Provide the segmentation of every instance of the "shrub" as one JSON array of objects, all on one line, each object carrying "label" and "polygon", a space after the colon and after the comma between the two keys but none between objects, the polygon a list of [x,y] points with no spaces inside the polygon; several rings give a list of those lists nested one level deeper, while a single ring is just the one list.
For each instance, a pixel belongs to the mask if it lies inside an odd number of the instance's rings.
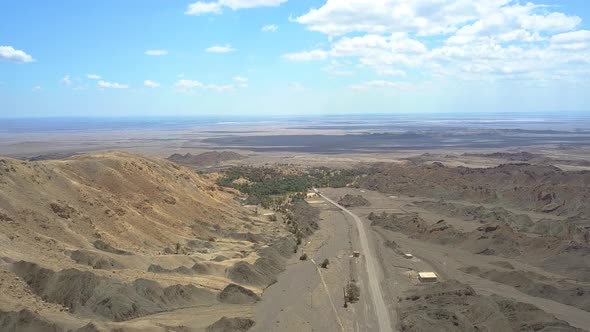
[{"label": "shrub", "polygon": [[325,269],[328,267],[329,263],[330,263],[328,259],[326,258],[321,264],[320,266]]},{"label": "shrub", "polygon": [[307,260],[308,257],[307,254],[303,253],[305,254],[303,254],[300,256],[300,260],[304,261]]},{"label": "shrub", "polygon": [[354,282],[349,282],[346,288],[346,297],[348,301],[348,302],[353,303],[359,300],[360,296],[360,289],[356,283]]}]

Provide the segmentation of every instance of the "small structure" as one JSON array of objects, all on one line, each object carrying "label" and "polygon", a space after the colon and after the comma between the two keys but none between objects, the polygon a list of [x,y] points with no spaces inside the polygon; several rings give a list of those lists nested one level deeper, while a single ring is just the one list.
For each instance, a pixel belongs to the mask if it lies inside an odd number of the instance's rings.
[{"label": "small structure", "polygon": [[408,259],[412,259],[413,257],[413,255],[408,253],[404,253],[403,256],[404,258]]},{"label": "small structure", "polygon": [[306,194],[306,198],[314,198],[318,197],[318,194],[315,192],[309,192]]},{"label": "small structure", "polygon": [[360,252],[358,251],[353,251],[353,257],[360,257]]},{"label": "small structure", "polygon": [[433,272],[419,272],[418,274],[418,278],[420,282],[434,282],[438,281],[438,276]]}]

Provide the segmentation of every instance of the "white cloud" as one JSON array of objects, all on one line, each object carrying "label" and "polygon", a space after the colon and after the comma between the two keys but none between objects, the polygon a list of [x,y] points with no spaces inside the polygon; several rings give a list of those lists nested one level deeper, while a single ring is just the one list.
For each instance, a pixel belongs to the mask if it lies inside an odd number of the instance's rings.
[{"label": "white cloud", "polygon": [[175,85],[177,87],[183,89],[188,89],[203,88],[204,86],[204,84],[198,81],[189,80],[185,79],[181,79],[183,80],[179,80]]},{"label": "white cloud", "polygon": [[150,80],[145,80],[144,82],[144,86],[150,88],[156,88],[160,87],[160,83]]},{"label": "white cloud", "polygon": [[320,9],[312,9],[306,14],[295,19],[296,22],[307,25],[310,30],[317,31],[330,35],[341,35],[354,32],[374,33],[378,34],[404,31],[423,34],[449,33],[456,29],[457,25],[476,18],[477,2],[490,2],[490,0],[473,1],[469,0],[440,0],[436,1],[426,0],[415,0],[411,1],[399,0],[375,0],[371,1],[357,0],[328,0]]},{"label": "white cloud", "polygon": [[231,45],[227,44],[228,45],[220,46],[213,46],[206,49],[206,52],[215,53],[228,53],[236,51]]},{"label": "white cloud", "polygon": [[16,49],[11,46],[0,46],[0,60],[2,60],[20,63],[27,63],[35,61],[32,56],[28,54],[21,50]]},{"label": "white cloud", "polygon": [[289,60],[294,61],[305,61],[324,60],[328,58],[329,57],[329,53],[323,50],[314,50],[310,51],[306,51],[294,53],[290,53],[283,55],[283,57]]},{"label": "white cloud", "polygon": [[209,84],[211,85],[207,85],[206,88],[208,90],[212,90],[218,92],[225,92],[232,91],[236,88],[234,86],[230,84],[225,85],[221,85]]},{"label": "white cloud", "polygon": [[524,7],[529,10],[524,14],[523,14],[518,18],[518,22],[525,30],[538,31],[559,32],[571,30],[577,27],[582,21],[580,17],[574,16],[568,16],[562,13],[554,12],[544,15],[532,14],[531,11],[536,7],[529,3]]},{"label": "white cloud", "polygon": [[244,88],[248,87],[248,82],[250,81],[246,78],[238,76],[234,76],[232,80],[240,87]]},{"label": "white cloud", "polygon": [[[285,54],[283,58],[294,61],[320,61],[342,59],[355,62],[358,68],[370,68],[380,75],[393,75],[404,76],[411,71],[437,78],[450,77],[468,80],[488,80],[505,79],[536,80],[581,77],[589,72],[583,66],[590,64],[590,32],[585,30],[575,31],[582,21],[579,17],[558,12],[552,7],[529,3],[523,4],[515,0],[371,0],[327,0],[325,4],[292,20],[306,26],[310,30],[327,34],[329,46]],[[392,86],[386,81],[370,81],[369,86]],[[333,68],[329,65],[325,71],[330,72]],[[356,87],[364,88],[367,82]]]},{"label": "white cloud", "polygon": [[210,2],[206,3],[201,1],[190,4],[185,12],[185,15],[192,15],[197,16],[205,14],[221,14],[222,12],[220,3],[214,2]]},{"label": "white cloud", "polygon": [[154,56],[161,56],[169,54],[167,50],[157,49],[155,50],[149,50],[145,51],[145,55]]},{"label": "white cloud", "polygon": [[528,2],[526,5],[514,4],[500,7],[493,12],[481,17],[471,24],[468,24],[458,29],[453,37],[449,39],[448,43],[463,44],[487,38],[494,38],[502,42],[522,41],[523,42],[538,42],[544,39],[543,34],[567,31],[575,28],[581,21],[580,17],[572,16],[568,16],[562,13],[555,13],[537,14],[536,11],[541,7]]},{"label": "white cloud", "polygon": [[68,86],[70,86],[72,83],[72,81],[69,75],[65,75],[67,76],[64,76],[64,78],[62,78],[60,82],[65,85]]},{"label": "white cloud", "polygon": [[249,80],[246,78],[238,76],[234,76],[236,77],[233,77],[233,81],[235,81],[237,83],[248,83]]},{"label": "white cloud", "polygon": [[287,0],[219,0],[218,3],[222,5],[230,8],[234,10],[241,9],[253,8],[258,7],[275,7],[279,6],[283,3],[287,2]]},{"label": "white cloud", "polygon": [[349,68],[352,65],[348,62],[341,62],[336,60],[332,60],[330,64],[326,66],[323,67],[322,70],[330,75],[335,76],[350,76],[354,75],[354,71]]},{"label": "white cloud", "polygon": [[552,49],[558,50],[575,52],[579,52],[579,54],[587,54],[590,49],[590,31],[586,30],[578,30],[580,31],[569,32],[556,35],[552,36],[550,41]]},{"label": "white cloud", "polygon": [[303,92],[308,90],[304,85],[298,82],[294,82],[289,84],[289,90],[291,90],[293,92]]},{"label": "white cloud", "polygon": [[189,5],[184,13],[187,15],[192,15],[197,16],[207,14],[216,14],[218,15],[222,13],[222,8],[227,7],[233,10],[256,8],[257,7],[274,7],[279,6],[288,0],[220,0],[213,2],[208,2],[198,1]]},{"label": "white cloud", "polygon": [[384,89],[405,90],[409,90],[415,87],[412,83],[402,82],[395,82],[383,80],[374,80],[372,81],[368,81],[357,84],[351,86],[352,89],[357,90],[367,90],[377,88]]},{"label": "white cloud", "polygon": [[389,36],[383,36],[372,34],[356,37],[344,37],[332,43],[331,49],[327,50],[319,49],[297,53],[292,53],[284,55],[286,59],[294,61],[306,61],[325,60],[331,58],[358,58],[361,65],[376,68],[381,73],[391,72],[392,68],[383,68],[389,66],[415,66],[421,55],[428,52],[426,46],[417,40],[411,39],[404,33],[396,33]]},{"label": "white cloud", "polygon": [[191,94],[197,91],[206,91],[225,92],[229,92],[234,91],[239,88],[247,88],[249,79],[240,76],[232,77],[233,84],[206,84],[199,81],[186,79],[181,79],[176,82],[175,86],[179,92],[189,94]]},{"label": "white cloud", "polygon": [[104,89],[127,89],[130,87],[127,85],[121,84],[119,83],[103,81],[104,80],[101,80],[97,82],[99,88]]},{"label": "white cloud", "polygon": [[92,74],[87,74],[87,78],[90,79],[94,80],[98,80],[102,79],[102,77],[98,75]]},{"label": "white cloud", "polygon": [[278,26],[273,24],[269,25],[266,25],[261,28],[261,31],[266,32],[276,32],[278,30]]},{"label": "white cloud", "polygon": [[494,24],[495,22],[504,21],[513,25],[518,25],[527,30],[536,31],[559,31],[572,29],[580,23],[580,18],[555,12],[545,13],[546,8],[529,3],[523,6],[513,0],[436,0],[374,0],[370,1],[360,0],[328,0],[321,8],[309,10],[311,11],[293,20],[302,24],[307,25],[310,30],[317,31],[330,35],[341,35],[353,32],[375,33],[379,34],[397,32],[402,31],[419,35],[436,35],[453,33],[461,27],[472,23],[478,25]]},{"label": "white cloud", "polygon": [[564,33],[552,36],[551,43],[556,44],[564,44],[580,42],[586,42],[590,41],[590,31],[586,30],[581,30],[577,31]]},{"label": "white cloud", "polygon": [[42,87],[40,86],[34,86],[32,89],[33,92],[37,92],[42,90]]},{"label": "white cloud", "polygon": [[406,76],[406,72],[402,70],[398,69],[391,68],[387,67],[383,68],[376,67],[378,68],[375,68],[378,74],[384,76]]}]

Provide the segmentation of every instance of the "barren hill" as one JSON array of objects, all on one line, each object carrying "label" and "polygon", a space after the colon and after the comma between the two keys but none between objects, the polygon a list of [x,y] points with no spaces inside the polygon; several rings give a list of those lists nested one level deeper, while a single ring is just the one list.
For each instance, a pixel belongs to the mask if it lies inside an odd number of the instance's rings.
[{"label": "barren hill", "polygon": [[513,153],[507,152],[498,152],[485,154],[479,153],[466,153],[462,156],[475,157],[479,157],[499,159],[503,159],[513,161],[518,161],[525,162],[529,161],[533,159],[542,157],[541,155],[537,154],[530,153],[525,151],[521,152],[517,152]]},{"label": "barren hill", "polygon": [[[161,324],[151,321],[150,315],[182,308],[193,308],[199,305],[213,306],[205,318],[196,323],[177,321],[201,330],[213,322],[208,320],[233,315],[231,310],[217,300],[216,294],[233,282],[228,275],[235,264],[253,264],[265,253],[272,255],[274,263],[280,271],[282,253],[269,253],[273,242],[289,246],[285,232],[280,226],[240,206],[234,199],[234,195],[217,187],[213,180],[168,161],[117,152],[113,153],[74,156],[68,159],[30,162],[0,157],[0,320],[8,324],[20,317],[19,312],[26,308],[30,322],[46,321],[66,330],[79,328],[91,321],[110,328],[113,321],[125,321],[127,325],[116,325],[124,330],[163,331]],[[255,234],[258,241],[238,238],[237,234]],[[276,271],[260,271],[256,273],[267,273],[269,282]],[[199,308],[189,316],[199,318]],[[261,288],[249,286],[254,292],[261,293]],[[221,307],[219,317],[214,313],[217,306]],[[221,256],[228,258],[221,261],[216,258]]]},{"label": "barren hill", "polygon": [[590,171],[564,171],[556,167],[525,164],[507,164],[496,167],[479,169],[462,167],[446,167],[439,163],[431,165],[404,165],[383,163],[375,165],[370,175],[361,181],[361,185],[367,188],[383,192],[422,196],[448,200],[459,200],[463,199],[476,203],[497,203],[514,208],[549,213],[562,216],[575,216],[582,220],[590,216],[590,207],[586,203],[590,198]]},{"label": "barren hill", "polygon": [[206,152],[196,155],[189,153],[184,154],[186,155],[178,154],[174,154],[168,157],[168,160],[181,164],[191,166],[210,166],[219,164],[226,161],[237,160],[245,159],[246,157],[238,153],[227,151],[209,151],[211,152]]},{"label": "barren hill", "polygon": [[[19,230],[19,226],[26,226],[26,232],[54,239],[70,246],[89,247],[92,242],[100,239],[122,248],[158,251],[183,239],[191,239],[197,237],[207,238],[212,232],[212,225],[228,226],[231,220],[244,216],[244,212],[237,205],[232,203],[231,195],[216,190],[210,181],[190,171],[168,162],[148,159],[128,154],[113,153],[98,155],[84,155],[61,161],[35,162],[24,162],[7,159],[0,159],[0,210],[4,217],[14,221],[1,226]],[[19,234],[27,239],[28,234]]]}]

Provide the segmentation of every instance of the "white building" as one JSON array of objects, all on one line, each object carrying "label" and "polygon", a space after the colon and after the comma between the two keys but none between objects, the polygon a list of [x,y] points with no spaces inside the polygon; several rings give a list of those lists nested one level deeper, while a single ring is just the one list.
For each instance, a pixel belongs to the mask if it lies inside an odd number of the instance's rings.
[{"label": "white building", "polygon": [[437,277],[436,273],[432,272],[419,272],[418,275],[418,279],[422,282],[434,282],[438,281],[438,277]]}]

